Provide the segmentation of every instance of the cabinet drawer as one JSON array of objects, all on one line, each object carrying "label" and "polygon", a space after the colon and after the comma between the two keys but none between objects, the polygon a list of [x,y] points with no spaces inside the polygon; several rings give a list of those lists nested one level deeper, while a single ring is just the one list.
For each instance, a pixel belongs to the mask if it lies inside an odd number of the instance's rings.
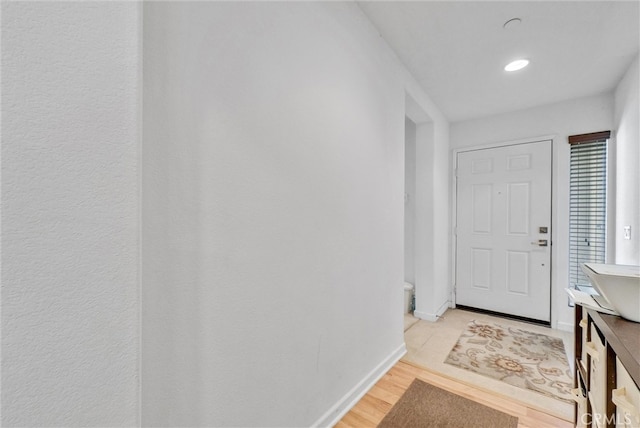
[{"label": "cabinet drawer", "polygon": [[607,365],[606,356],[606,349],[604,344],[598,333],[596,328],[592,323],[591,328],[591,340],[585,344],[586,351],[590,359],[589,390],[589,396],[594,414],[606,415],[606,404],[607,400],[606,381],[606,369]]},{"label": "cabinet drawer", "polygon": [[589,422],[591,418],[588,409],[588,399],[586,393],[586,389],[580,375],[578,375],[578,388],[572,389],[571,392],[573,398],[576,402],[577,407],[577,411],[576,428],[585,428],[589,426]]},{"label": "cabinet drawer", "polygon": [[579,326],[581,330],[581,355],[577,356],[585,372],[587,371],[587,356],[586,347],[588,332],[588,318],[587,311],[583,310],[582,314],[582,318],[580,322],[579,321]]},{"label": "cabinet drawer", "polygon": [[616,407],[616,428],[636,428],[640,427],[640,390],[631,377],[618,358],[616,358],[616,388],[612,392],[612,400]]}]

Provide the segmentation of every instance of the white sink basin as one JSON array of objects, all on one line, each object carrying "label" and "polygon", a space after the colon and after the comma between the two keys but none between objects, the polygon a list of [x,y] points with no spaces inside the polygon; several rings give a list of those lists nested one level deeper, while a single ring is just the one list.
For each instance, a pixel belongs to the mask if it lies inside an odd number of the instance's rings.
[{"label": "white sink basin", "polygon": [[640,266],[587,263],[583,263],[582,269],[589,278],[592,284],[598,293],[608,301],[611,305],[622,317],[635,322],[640,322]]}]

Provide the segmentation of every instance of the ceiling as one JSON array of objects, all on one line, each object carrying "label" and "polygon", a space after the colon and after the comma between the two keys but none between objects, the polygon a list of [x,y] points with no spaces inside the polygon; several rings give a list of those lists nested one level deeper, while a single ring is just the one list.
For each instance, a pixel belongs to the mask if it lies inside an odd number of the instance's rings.
[{"label": "ceiling", "polygon": [[[603,93],[613,90],[638,53],[640,42],[640,2],[635,1],[408,1],[368,1],[357,3],[402,61],[449,120],[453,122],[471,119]],[[509,73],[502,69],[509,61],[523,57],[528,58],[531,64],[522,70]],[[505,22],[516,17],[521,19],[520,23],[503,27]]]}]

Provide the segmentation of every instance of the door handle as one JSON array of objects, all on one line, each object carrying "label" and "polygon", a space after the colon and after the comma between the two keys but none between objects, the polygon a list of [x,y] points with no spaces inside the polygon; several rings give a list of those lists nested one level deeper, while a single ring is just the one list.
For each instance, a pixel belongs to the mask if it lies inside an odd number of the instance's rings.
[{"label": "door handle", "polygon": [[532,245],[536,245],[539,246],[544,247],[548,246],[548,240],[546,240],[540,239],[540,240],[532,242],[531,243]]}]

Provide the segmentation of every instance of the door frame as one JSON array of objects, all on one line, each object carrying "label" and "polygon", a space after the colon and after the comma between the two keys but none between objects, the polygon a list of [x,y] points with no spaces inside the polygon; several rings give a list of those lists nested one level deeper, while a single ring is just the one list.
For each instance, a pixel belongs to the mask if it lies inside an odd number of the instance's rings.
[{"label": "door frame", "polygon": [[550,300],[549,304],[550,316],[550,327],[553,326],[554,318],[553,303],[554,299],[553,292],[553,276],[554,272],[553,253],[553,236],[555,235],[553,221],[553,203],[555,195],[554,184],[554,142],[557,138],[557,134],[550,135],[491,143],[458,148],[452,150],[452,162],[451,179],[452,187],[451,194],[452,198],[451,203],[451,209],[452,221],[450,234],[451,264],[451,307],[456,308],[457,268],[457,157],[459,153],[509,146],[533,143],[545,141],[551,141],[551,174],[550,181],[551,185],[550,218],[550,225],[552,233],[550,237],[550,275],[549,279],[550,293]]}]

